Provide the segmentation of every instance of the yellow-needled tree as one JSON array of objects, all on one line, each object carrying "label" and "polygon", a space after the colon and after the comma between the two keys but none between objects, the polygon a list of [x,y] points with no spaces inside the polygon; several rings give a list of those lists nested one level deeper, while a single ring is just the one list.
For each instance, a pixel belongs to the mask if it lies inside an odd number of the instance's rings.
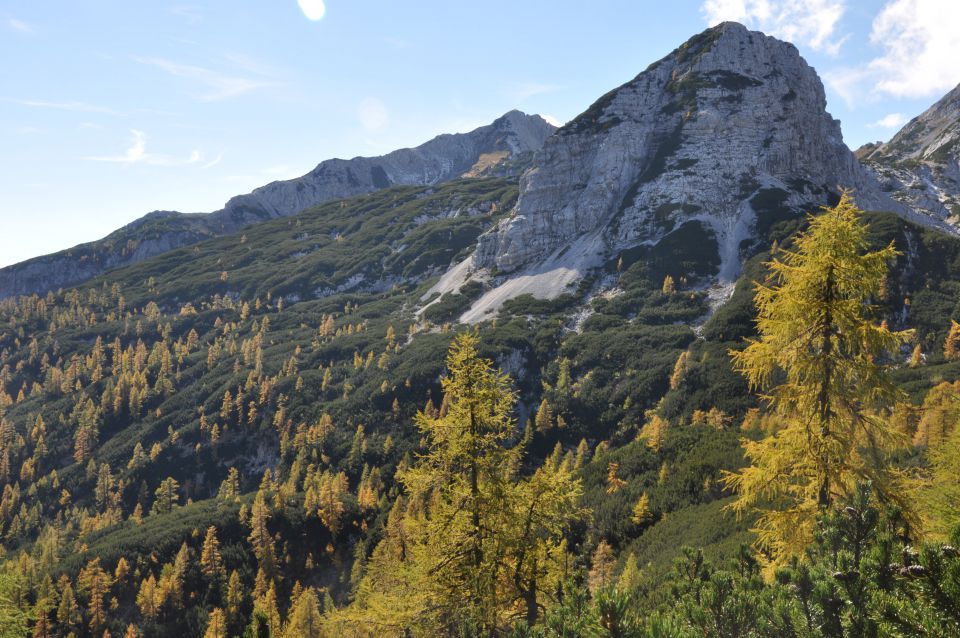
[{"label": "yellow-needled tree", "polygon": [[354,604],[333,616],[333,627],[340,623],[410,636],[497,635],[505,630],[519,613],[535,621],[547,589],[556,590],[563,577],[557,565],[568,565],[564,532],[579,514],[580,482],[572,477],[573,457],[565,458],[560,450],[528,478],[518,475],[522,445],[514,445],[517,429],[513,414],[516,398],[509,378],[478,354],[479,337],[467,332],[456,337],[448,352],[442,409],[419,412],[415,420],[425,439],[426,449],[411,467],[398,473],[406,495],[396,501],[388,517],[382,540],[376,547],[357,586]]},{"label": "yellow-needled tree", "polygon": [[763,393],[767,409],[778,424],[773,433],[758,441],[744,440],[749,467],[725,476],[725,482],[739,494],[732,507],[738,514],[757,513],[758,545],[778,563],[801,555],[812,539],[817,518],[842,497],[851,493],[858,482],[870,481],[881,499],[898,504],[911,520],[916,521],[905,495],[903,477],[886,461],[888,452],[906,442],[889,421],[889,413],[901,397],[887,375],[887,364],[911,338],[911,332],[894,332],[883,323],[873,321],[872,301],[879,298],[889,263],[898,255],[892,244],[878,250],[870,250],[866,224],[850,197],[845,193],[837,205],[810,219],[809,228],[797,236],[791,249],[781,249],[767,265],[770,276],[756,287],[758,338],[749,340],[745,350],[731,352],[734,365],[748,380],[752,389]]},{"label": "yellow-needled tree", "polygon": [[505,447],[516,431],[513,410],[516,398],[509,378],[494,368],[492,362],[479,356],[479,338],[473,333],[464,333],[455,338],[446,359],[448,373],[442,381],[446,411],[439,417],[417,414],[416,423],[429,442],[429,447],[415,465],[399,476],[412,502],[423,505],[424,513],[415,532],[427,541],[422,546],[428,553],[422,566],[431,575],[428,586],[433,596],[432,620],[437,628],[445,632],[474,625],[484,633],[495,629],[498,614],[497,581],[505,547],[493,530],[503,527],[502,518],[519,459],[518,450]]}]

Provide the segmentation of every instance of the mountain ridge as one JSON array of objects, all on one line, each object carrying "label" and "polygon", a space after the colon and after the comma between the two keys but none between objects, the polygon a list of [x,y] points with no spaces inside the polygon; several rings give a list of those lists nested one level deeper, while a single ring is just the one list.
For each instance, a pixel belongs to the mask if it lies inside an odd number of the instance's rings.
[{"label": "mountain ridge", "polygon": [[904,204],[956,228],[960,228],[960,84],[921,114],[911,120],[887,142],[867,144],[857,149],[856,154],[865,166],[876,175],[885,191]]},{"label": "mountain ridge", "polygon": [[0,298],[48,291],[78,284],[105,271],[175,249],[193,245],[203,240],[237,231],[250,224],[293,214],[325,202],[367,193],[394,185],[431,185],[455,179],[466,173],[476,176],[516,175],[526,167],[533,155],[555,128],[541,117],[512,110],[492,122],[467,133],[442,134],[414,148],[399,149],[383,156],[326,159],[305,175],[289,180],[271,182],[247,194],[232,197],[221,210],[210,213],[181,213],[174,211],[154,211],[113,232],[102,239],[0,268]]}]

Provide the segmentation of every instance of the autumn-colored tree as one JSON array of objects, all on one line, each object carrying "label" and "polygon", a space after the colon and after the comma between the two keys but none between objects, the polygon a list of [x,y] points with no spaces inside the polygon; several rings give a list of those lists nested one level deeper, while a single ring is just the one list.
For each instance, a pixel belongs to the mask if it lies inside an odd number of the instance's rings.
[{"label": "autumn-colored tree", "polygon": [[557,595],[570,576],[568,555],[565,533],[573,519],[584,516],[586,511],[578,505],[581,494],[580,480],[574,477],[574,455],[564,454],[559,443],[554,451],[529,478],[517,481],[510,493],[503,532],[498,536],[508,542],[503,563],[507,586],[502,588],[504,597],[511,603],[515,600],[522,607],[525,620],[532,626],[537,623],[547,598],[554,603],[558,602]]},{"label": "autumn-colored tree", "polygon": [[923,352],[920,344],[919,343],[914,346],[912,351],[909,364],[911,368],[916,368],[923,364]]},{"label": "autumn-colored tree", "polygon": [[647,422],[643,427],[640,432],[639,438],[645,440],[648,446],[656,452],[660,451],[665,440],[670,426],[669,421],[656,414],[651,414]]},{"label": "autumn-colored tree", "polygon": [[960,427],[954,429],[944,443],[928,451],[930,459],[930,476],[922,485],[920,493],[927,530],[942,539],[948,538],[950,533],[960,525],[960,509],[956,506],[960,499]]},{"label": "autumn-colored tree", "polygon": [[228,638],[226,619],[223,612],[220,608],[213,608],[208,617],[206,630],[204,634],[204,638]]},{"label": "autumn-colored tree", "polygon": [[270,512],[264,492],[261,488],[256,495],[251,511],[250,523],[251,531],[248,539],[252,546],[260,568],[268,579],[272,580],[277,574],[277,560],[274,540],[268,527]]},{"label": "autumn-colored tree", "polygon": [[443,416],[432,418],[421,413],[417,415],[417,425],[429,440],[429,448],[416,465],[399,477],[413,500],[430,504],[424,532],[434,545],[435,579],[438,613],[435,618],[443,624],[471,623],[488,632],[497,625],[495,593],[499,546],[492,534],[503,507],[517,460],[517,452],[504,446],[515,433],[516,427],[512,412],[516,398],[508,377],[494,369],[492,362],[479,356],[477,336],[464,332],[454,340],[447,357],[448,375],[441,381],[447,408]]},{"label": "autumn-colored tree", "polygon": [[960,526],[960,509],[956,506],[960,499],[960,381],[952,383],[943,382],[931,389],[924,400],[923,413],[917,435],[922,435],[920,443],[925,446],[930,465],[929,474],[919,481],[919,494],[926,530],[939,539],[949,538],[950,533]]},{"label": "autumn-colored tree", "polygon": [[245,593],[238,574],[236,570],[233,570],[228,580],[227,589],[225,600],[225,611],[227,620],[229,624],[236,623],[240,617],[240,611],[245,598]]},{"label": "autumn-colored tree", "polygon": [[80,610],[78,606],[73,588],[68,577],[65,574],[58,583],[58,589],[60,592],[60,600],[57,611],[56,617],[58,626],[67,630],[79,626],[81,620]]},{"label": "autumn-colored tree", "polygon": [[225,575],[225,571],[220,550],[220,545],[217,536],[217,528],[212,525],[208,527],[203,544],[201,554],[201,570],[204,575],[212,581],[219,582]]},{"label": "autumn-colored tree", "polygon": [[323,627],[323,619],[320,612],[317,596],[313,588],[306,588],[296,599],[291,608],[283,633],[282,638],[321,638],[325,635]]},{"label": "autumn-colored tree", "polygon": [[554,427],[555,422],[552,408],[546,398],[544,396],[536,412],[535,423],[536,430],[540,432],[546,432]]},{"label": "autumn-colored tree", "polygon": [[944,343],[944,355],[947,360],[953,360],[960,359],[960,323],[951,319],[951,325]]},{"label": "autumn-colored tree", "polygon": [[92,559],[80,572],[78,576],[78,585],[80,590],[88,598],[88,615],[90,629],[95,632],[102,627],[107,618],[106,597],[112,584],[111,576],[101,568],[99,559]]},{"label": "autumn-colored tree", "polygon": [[641,496],[633,508],[631,518],[632,522],[641,527],[653,520],[653,513],[650,507],[650,500],[647,492],[643,492]]},{"label": "autumn-colored tree", "polygon": [[123,557],[121,556],[118,561],[114,574],[115,583],[123,583],[125,581],[130,569],[128,561]]},{"label": "autumn-colored tree", "polygon": [[925,397],[920,411],[921,415],[913,439],[914,445],[925,447],[936,448],[940,446],[948,439],[952,432],[960,428],[960,380],[953,383],[943,382],[930,389]]},{"label": "autumn-colored tree", "polygon": [[239,484],[239,473],[236,467],[231,467],[228,471],[228,475],[221,484],[217,496],[219,500],[226,502],[234,501],[239,495],[240,491]]},{"label": "autumn-colored tree", "polygon": [[771,273],[767,281],[756,285],[759,339],[751,340],[743,351],[731,351],[734,366],[745,375],[753,389],[764,391],[769,410],[778,416],[780,428],[760,441],[743,440],[750,466],[739,472],[725,475],[726,484],[739,494],[732,507],[739,514],[757,511],[758,545],[771,553],[777,562],[800,556],[812,538],[817,517],[844,495],[851,494],[858,482],[871,481],[880,497],[899,504],[909,517],[912,510],[904,495],[901,476],[885,458],[886,452],[903,441],[885,417],[900,397],[886,374],[885,361],[912,337],[910,332],[894,332],[869,320],[870,302],[878,296],[890,261],[897,255],[893,245],[871,252],[861,213],[846,194],[837,205],[810,219],[810,228],[796,237],[793,248],[781,251],[767,266]]},{"label": "autumn-colored tree", "polygon": [[279,611],[275,586],[272,583],[265,594],[254,601],[254,616],[260,615],[266,620],[266,624],[269,629],[269,636],[281,636],[282,628],[282,619]]},{"label": "autumn-colored tree", "polygon": [[608,464],[607,481],[607,488],[606,490],[608,494],[613,494],[617,492],[626,485],[626,481],[619,477],[619,463],[612,462]]},{"label": "autumn-colored tree", "polygon": [[159,612],[162,601],[158,591],[156,577],[152,574],[150,574],[142,580],[137,594],[136,601],[142,615],[146,618],[151,620],[156,618]]},{"label": "autumn-colored tree", "polygon": [[447,356],[448,374],[442,380],[444,395],[441,410],[418,412],[417,424],[426,437],[427,450],[413,466],[398,472],[408,498],[397,500],[389,514],[383,539],[376,547],[359,582],[354,604],[336,615],[336,619],[406,634],[448,635],[470,630],[485,634],[501,632],[511,611],[521,604],[535,610],[543,587],[559,581],[546,576],[565,553],[562,531],[579,512],[576,505],[580,487],[571,474],[572,461],[558,453],[539,471],[524,481],[517,476],[521,448],[508,445],[517,432],[512,414],[515,401],[509,378],[494,369],[491,361],[479,357],[477,336],[468,333],[456,337]]},{"label": "autumn-colored tree", "polygon": [[616,566],[616,557],[610,544],[605,540],[601,540],[592,555],[591,562],[591,568],[588,575],[588,581],[589,587],[592,592],[596,592],[611,583],[614,575],[614,570]]},{"label": "autumn-colored tree", "polygon": [[663,281],[662,288],[662,292],[665,294],[670,294],[676,291],[674,278],[670,275],[666,275]]},{"label": "autumn-colored tree", "polygon": [[687,371],[688,366],[689,352],[685,350],[681,353],[676,361],[670,378],[669,385],[670,389],[674,390],[678,388],[683,378]]}]

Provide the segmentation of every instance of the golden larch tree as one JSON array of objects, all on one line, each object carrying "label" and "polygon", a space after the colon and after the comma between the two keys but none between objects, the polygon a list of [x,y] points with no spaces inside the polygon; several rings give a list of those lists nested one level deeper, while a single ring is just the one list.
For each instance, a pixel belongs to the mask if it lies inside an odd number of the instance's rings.
[{"label": "golden larch tree", "polygon": [[848,195],[844,194],[837,205],[810,219],[810,227],[796,237],[791,249],[782,249],[766,265],[770,273],[766,282],[756,284],[757,327],[760,334],[741,351],[731,351],[734,366],[747,378],[752,389],[762,392],[768,411],[776,417],[777,430],[759,441],[743,440],[749,466],[739,472],[726,474],[725,483],[739,495],[731,507],[739,514],[757,511],[758,545],[779,562],[799,556],[812,539],[817,518],[841,497],[851,493],[858,482],[870,481],[881,499],[899,504],[909,518],[916,519],[904,494],[903,478],[886,460],[887,452],[906,441],[889,423],[889,411],[902,398],[886,374],[887,363],[899,356],[900,347],[912,338],[911,331],[894,332],[883,323],[873,323],[871,302],[879,297],[889,264],[898,254],[892,244],[878,250],[870,250],[866,224]]}]

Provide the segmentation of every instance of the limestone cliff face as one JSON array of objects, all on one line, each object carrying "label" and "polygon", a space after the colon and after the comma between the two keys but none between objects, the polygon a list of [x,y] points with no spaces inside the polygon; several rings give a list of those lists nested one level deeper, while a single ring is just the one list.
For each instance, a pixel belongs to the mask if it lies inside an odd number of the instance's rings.
[{"label": "limestone cliff face", "polygon": [[441,135],[415,148],[398,150],[381,157],[325,160],[309,173],[299,178],[271,183],[230,200],[222,210],[207,214],[187,214],[165,211],[151,213],[120,229],[103,239],[0,269],[0,298],[24,294],[39,293],[79,284],[110,269],[137,262],[170,250],[195,244],[208,238],[237,231],[243,227],[269,219],[295,214],[307,208],[332,200],[368,193],[394,185],[431,185],[467,175],[520,175],[555,128],[539,116],[510,111],[493,122],[468,133]]},{"label": "limestone cliff face", "polygon": [[[723,23],[696,36],[632,80],[602,97],[589,109],[548,139],[534,166],[523,176],[516,214],[480,240],[472,266],[498,273],[554,273],[554,266],[581,271],[621,249],[658,240],[688,222],[697,221],[715,236],[721,261],[720,278],[732,278],[739,272],[741,251],[767,217],[811,210],[830,201],[842,189],[851,189],[864,208],[907,211],[884,194],[843,143],[839,123],[826,112],[823,87],[815,71],[803,60],[794,46],[733,23]],[[559,293],[549,285],[528,287],[519,292]]]},{"label": "limestone cliff face", "polygon": [[875,173],[884,191],[917,212],[960,229],[960,84],[924,113],[910,121],[888,143],[867,145],[858,149],[857,154],[868,169]]}]

